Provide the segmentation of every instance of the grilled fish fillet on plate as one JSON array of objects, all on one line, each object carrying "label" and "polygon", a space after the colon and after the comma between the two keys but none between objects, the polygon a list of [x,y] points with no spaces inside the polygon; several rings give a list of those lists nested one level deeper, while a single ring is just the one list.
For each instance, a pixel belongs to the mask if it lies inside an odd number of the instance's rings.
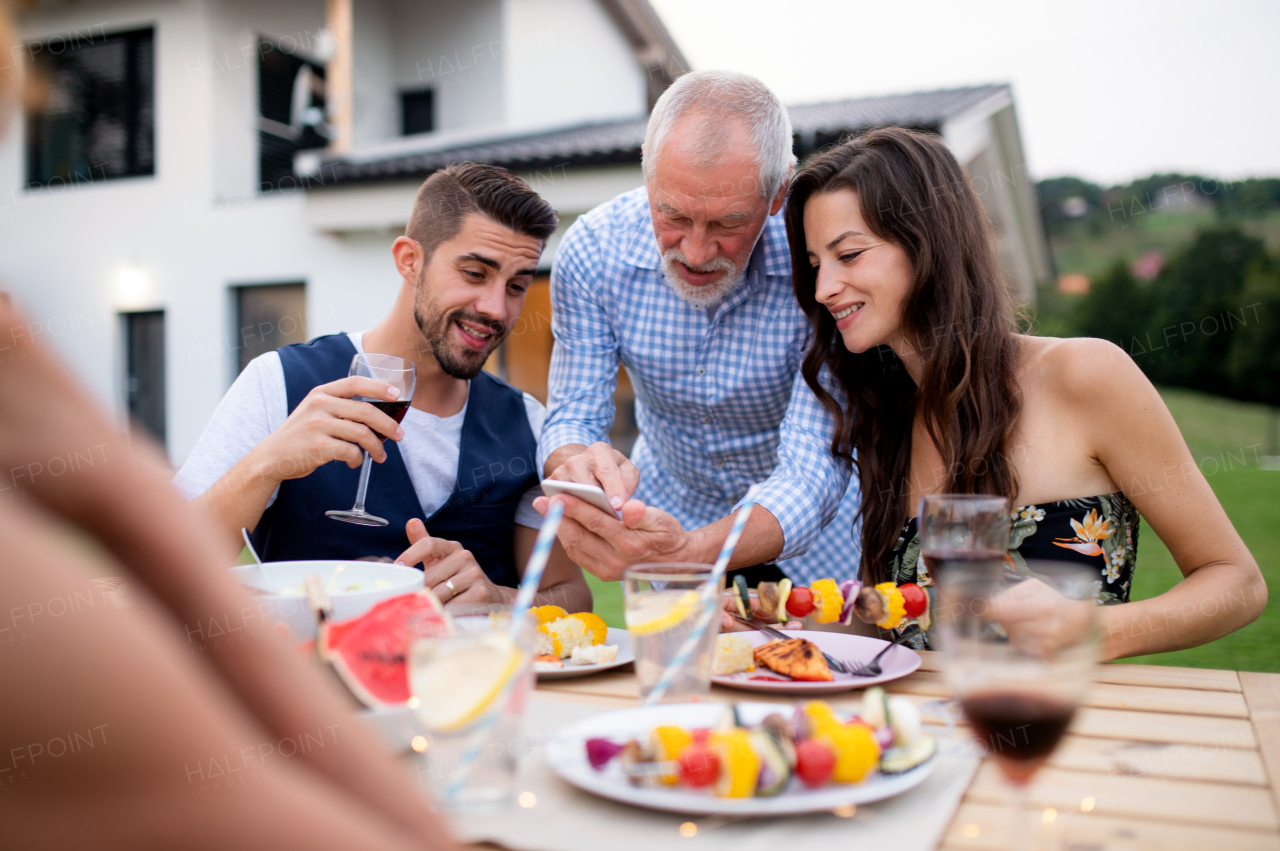
[{"label": "grilled fish fillet on plate", "polygon": [[766,643],[755,648],[753,655],[756,663],[798,681],[832,681],[833,677],[826,661],[818,647],[810,641],[800,638],[794,638]]}]

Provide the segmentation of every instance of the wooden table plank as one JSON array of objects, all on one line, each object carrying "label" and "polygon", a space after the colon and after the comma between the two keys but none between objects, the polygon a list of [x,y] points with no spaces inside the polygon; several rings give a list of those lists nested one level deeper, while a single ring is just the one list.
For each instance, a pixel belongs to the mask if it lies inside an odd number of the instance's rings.
[{"label": "wooden table plank", "polygon": [[1096,682],[1090,687],[1085,699],[1085,706],[1099,708],[1122,709],[1237,718],[1248,718],[1248,710],[1242,695],[1234,692],[1132,685],[1124,685]]},{"label": "wooden table plank", "polygon": [[[1124,818],[1148,819],[1210,826],[1217,825],[1258,830],[1280,831],[1280,820],[1268,788],[1191,782],[1159,778],[1072,771],[1048,767],[1038,773],[1030,788],[1030,799],[1037,808],[1053,807],[1061,811],[1077,811],[1092,798],[1092,812]],[[966,800],[1007,806],[1012,800],[1011,789],[993,762],[987,760],[979,769],[967,792]]]},{"label": "wooden table plank", "polygon": [[[1220,826],[1205,827],[1165,821],[1115,817],[1092,812],[1064,811],[1057,811],[1051,825],[1037,824],[1035,848],[1040,849],[1105,849],[1109,851],[1168,851],[1172,849],[1190,849],[1229,848],[1233,851],[1275,851],[1278,841],[1274,832],[1237,829]],[[946,851],[976,851],[980,849],[1006,849],[1012,846],[1013,812],[1011,808],[967,801],[962,803],[941,846]]]},{"label": "wooden table plank", "polygon": [[1276,806],[1280,809],[1280,675],[1265,673],[1241,672],[1239,675],[1263,761],[1269,775],[1271,790]]},{"label": "wooden table plank", "polygon": [[1100,682],[1122,685],[1151,686],[1216,691],[1240,692],[1242,687],[1236,671],[1134,664],[1116,662],[1100,666],[1095,679]]},{"label": "wooden table plank", "polygon": [[1073,735],[1141,742],[1152,742],[1241,749],[1257,749],[1257,742],[1250,721],[1243,719],[1084,707],[1078,711],[1070,729]]},{"label": "wooden table plank", "polygon": [[[1241,684],[1236,671],[1136,664],[1120,661],[1099,666],[1095,679],[1100,682],[1122,685],[1153,686],[1218,691],[1241,692]],[[941,653],[934,651],[918,651],[922,659],[921,672],[943,672],[944,657]]]},{"label": "wooden table plank", "polygon": [[1267,787],[1268,779],[1260,754],[1253,750],[1160,743],[1131,742],[1067,735],[1050,758],[1050,765],[1060,768],[1101,773],[1115,773],[1128,776],[1148,776]]},{"label": "wooden table plank", "polygon": [[[1098,708],[1119,709],[1242,718],[1249,718],[1249,713],[1243,695],[1231,692],[1103,683],[1092,684],[1087,694],[1083,705]],[[949,694],[944,677],[939,673],[921,671],[907,678],[887,684],[886,688],[891,691],[935,697],[944,697]]]}]

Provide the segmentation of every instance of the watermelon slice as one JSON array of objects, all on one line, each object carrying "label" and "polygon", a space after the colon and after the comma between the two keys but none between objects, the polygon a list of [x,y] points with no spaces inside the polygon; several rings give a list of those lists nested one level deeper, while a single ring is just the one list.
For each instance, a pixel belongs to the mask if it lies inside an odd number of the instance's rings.
[{"label": "watermelon slice", "polygon": [[408,701],[410,694],[407,672],[407,656],[412,640],[452,634],[453,622],[431,590],[424,590],[391,598],[377,604],[364,614],[348,621],[321,624],[318,640],[321,648],[320,655],[327,660],[355,696],[366,706],[373,708]]}]

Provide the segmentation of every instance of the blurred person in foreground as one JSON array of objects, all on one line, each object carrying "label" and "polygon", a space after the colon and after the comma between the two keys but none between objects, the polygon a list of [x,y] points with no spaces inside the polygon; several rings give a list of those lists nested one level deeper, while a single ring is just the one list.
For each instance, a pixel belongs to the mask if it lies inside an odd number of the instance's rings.
[{"label": "blurred person in foreground", "polygon": [[[531,506],[540,490],[535,458],[537,438],[545,413],[541,403],[482,369],[517,321],[547,238],[556,229],[556,215],[546,201],[507,169],[483,164],[460,162],[429,176],[418,190],[404,235],[395,239],[390,249],[402,286],[386,318],[366,332],[331,334],[256,357],[235,380],[173,482],[177,489],[210,517],[226,540],[239,540],[241,527],[251,529],[256,550],[265,561],[376,557],[424,567],[426,583],[447,605],[511,602],[543,519]],[[388,384],[347,374],[357,352],[387,353],[414,362],[417,386],[402,424],[358,397],[395,400]],[[593,599],[580,570],[557,545],[543,575],[538,602],[590,612]],[[356,489],[365,449],[376,463],[368,485],[371,510],[391,521],[384,527],[356,526],[326,517],[325,510],[349,507]]]},{"label": "blurred person in foreground", "polygon": [[[728,532],[733,512],[751,484],[764,483],[730,566],[751,584],[788,575],[801,583],[825,576],[847,578],[858,494],[847,461],[827,452],[831,420],[798,373],[811,330],[792,293],[782,208],[793,163],[792,130],[786,109],[771,90],[754,77],[727,71],[701,71],[681,76],[659,99],[648,122],[643,151],[644,186],[618,196],[576,220],[558,247],[551,282],[555,342],[549,377],[549,410],[539,443],[539,458],[547,478],[599,485],[623,515],[621,520],[569,496],[560,537],[573,560],[602,579],[619,580],[626,565],[648,561],[713,562]],[[620,364],[626,368],[636,392],[636,417],[641,433],[629,460],[607,443]]]},{"label": "blurred person in foreground", "polygon": [[[900,128],[884,128],[840,145],[809,162],[792,181],[786,215],[796,296],[814,330],[802,370],[803,377],[835,419],[829,451],[856,464],[862,489],[860,581],[932,584],[920,552],[916,512],[920,497],[935,492],[1007,496],[1013,508],[1007,566],[1025,576],[1030,558],[1074,561],[1097,571],[1096,596],[1105,607],[1106,659],[1188,648],[1219,638],[1254,621],[1266,606],[1267,590],[1259,568],[1209,486],[1157,391],[1130,357],[1111,342],[1089,338],[1059,339],[1018,334],[988,219],[962,168],[939,137]],[[1185,578],[1165,594],[1130,604],[1141,516],[1172,552]],[[1030,595],[1018,628],[1042,621]],[[818,375],[837,375],[843,399],[829,392]]]},{"label": "blurred person in foreground", "polygon": [[[0,466],[10,486],[0,505],[0,679],[6,691],[0,706],[0,821],[6,846],[28,848],[170,848],[447,849],[454,845],[410,778],[352,718],[351,708],[275,630],[257,618],[258,607],[225,569],[235,555],[225,538],[213,534],[172,491],[160,461],[116,432],[67,373],[25,332],[26,320],[0,295],[0,332],[11,338],[14,357],[0,367]],[[107,572],[127,575],[129,606],[117,607],[92,577]],[[55,459],[74,459],[76,452],[96,459],[57,476],[37,473]],[[11,115],[17,81],[0,79],[0,121]],[[4,5],[0,5],[0,51],[10,56],[13,40]],[[203,639],[214,622],[235,629],[219,640]],[[73,529],[94,536],[104,549],[90,552]]]}]

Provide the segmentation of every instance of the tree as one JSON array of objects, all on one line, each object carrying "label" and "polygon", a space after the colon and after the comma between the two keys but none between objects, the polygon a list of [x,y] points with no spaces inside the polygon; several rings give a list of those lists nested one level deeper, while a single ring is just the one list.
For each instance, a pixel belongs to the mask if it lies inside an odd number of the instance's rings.
[{"label": "tree", "polygon": [[1256,266],[1247,279],[1242,299],[1248,321],[1234,333],[1227,361],[1227,371],[1232,379],[1234,392],[1242,399],[1264,403],[1270,406],[1266,455],[1280,455],[1280,362],[1280,268],[1273,262]]},{"label": "tree", "polygon": [[[1222,182],[1217,191],[1218,213],[1223,216],[1255,217],[1280,206],[1280,178],[1251,178],[1246,180],[1233,182]],[[1206,185],[1211,187],[1214,181],[1206,181]]]},{"label": "tree", "polygon": [[1154,380],[1217,394],[1229,393],[1233,384],[1226,372],[1227,354],[1237,333],[1244,325],[1245,281],[1252,268],[1268,261],[1264,244],[1233,226],[1201,231],[1189,247],[1173,257],[1151,286],[1150,295],[1153,304],[1148,361],[1143,367]]},{"label": "tree", "polygon": [[1081,335],[1111,340],[1135,357],[1149,346],[1142,341],[1148,334],[1152,309],[1150,302],[1149,289],[1136,280],[1125,263],[1117,262],[1105,275],[1092,282],[1089,293],[1078,300],[1072,315],[1072,327]]}]

